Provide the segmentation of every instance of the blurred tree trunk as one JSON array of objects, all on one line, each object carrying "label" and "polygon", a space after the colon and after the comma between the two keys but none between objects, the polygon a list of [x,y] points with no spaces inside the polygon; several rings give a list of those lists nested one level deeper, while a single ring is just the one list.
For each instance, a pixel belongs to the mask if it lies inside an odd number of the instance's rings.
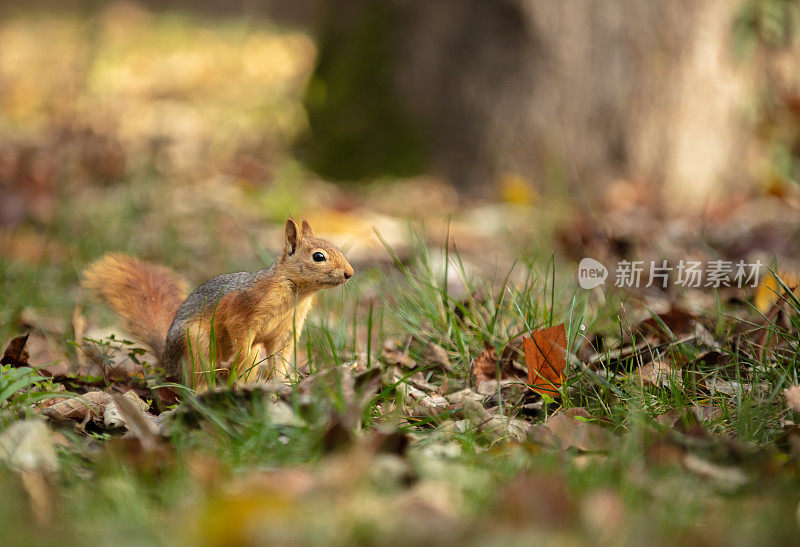
[{"label": "blurred tree trunk", "polygon": [[327,177],[347,179],[370,178],[383,174],[406,175],[431,169],[447,177],[470,195],[483,196],[494,193],[499,177],[511,172],[541,187],[566,183],[577,200],[592,201],[605,182],[621,177],[651,185],[668,211],[699,211],[718,191],[726,192],[749,179],[739,164],[748,147],[740,117],[753,93],[746,85],[756,79],[734,61],[731,34],[743,0],[434,0],[160,0],[144,0],[153,7],[167,5],[200,12],[257,17],[265,15],[291,25],[306,26],[315,36],[320,54],[305,97],[311,131],[297,146],[306,163]]},{"label": "blurred tree trunk", "polygon": [[[376,4],[391,5],[394,16],[383,19],[377,33],[392,40],[380,67],[391,79],[391,86],[373,87],[389,104],[396,100],[428,139],[434,168],[471,193],[482,196],[492,191],[500,173],[517,173],[541,186],[566,179],[579,199],[592,199],[595,189],[611,178],[626,177],[645,181],[660,190],[670,209],[701,208],[718,188],[742,181],[736,160],[742,152],[741,125],[737,118],[746,94],[745,79],[732,58],[731,33],[739,2],[722,0],[672,0],[668,2],[643,2],[639,0],[439,0],[435,2],[348,0],[340,8],[328,9],[319,30],[320,58],[329,62],[370,44],[354,42],[362,35],[363,13],[375,10]],[[359,138],[368,140],[396,127],[365,111]],[[342,85],[333,81],[347,72],[315,74],[329,85]],[[328,106],[320,103],[321,112],[310,112],[311,121]],[[359,161],[347,157],[348,164],[359,165]],[[370,104],[362,95],[356,103]]]}]

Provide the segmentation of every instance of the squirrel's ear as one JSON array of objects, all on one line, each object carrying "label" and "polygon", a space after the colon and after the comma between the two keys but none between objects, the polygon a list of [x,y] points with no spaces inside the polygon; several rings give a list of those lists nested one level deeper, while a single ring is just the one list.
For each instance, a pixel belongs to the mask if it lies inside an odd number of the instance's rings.
[{"label": "squirrel's ear", "polygon": [[303,220],[302,223],[302,227],[301,231],[302,237],[313,237],[314,235],[313,229],[311,227],[309,223],[305,220]]},{"label": "squirrel's ear", "polygon": [[300,237],[296,223],[290,218],[286,220],[285,233],[285,251],[287,255],[292,255],[295,251],[298,245]]}]

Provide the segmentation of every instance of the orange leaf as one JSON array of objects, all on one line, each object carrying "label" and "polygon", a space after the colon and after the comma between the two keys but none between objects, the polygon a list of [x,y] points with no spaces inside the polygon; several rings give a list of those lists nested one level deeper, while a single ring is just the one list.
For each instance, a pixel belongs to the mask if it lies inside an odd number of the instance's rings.
[{"label": "orange leaf", "polygon": [[528,371],[528,382],[534,391],[551,396],[558,396],[558,389],[562,383],[566,361],[566,335],[564,325],[560,324],[552,327],[532,332],[532,338],[523,339],[526,363]]},{"label": "orange leaf", "polygon": [[473,359],[472,370],[476,383],[497,379],[497,370],[499,358],[494,347],[490,346]]}]

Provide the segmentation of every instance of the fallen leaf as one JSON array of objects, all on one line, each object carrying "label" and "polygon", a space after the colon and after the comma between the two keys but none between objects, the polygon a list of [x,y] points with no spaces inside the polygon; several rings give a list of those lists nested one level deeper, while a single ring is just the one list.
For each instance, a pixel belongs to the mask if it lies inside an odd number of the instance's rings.
[{"label": "fallen leaf", "polygon": [[423,355],[424,358],[427,362],[439,365],[444,371],[452,371],[452,366],[449,360],[449,357],[445,349],[434,343],[429,343],[425,348]]},{"label": "fallen leaf", "polygon": [[565,412],[559,412],[551,416],[547,421],[547,425],[561,443],[563,449],[573,447],[583,451],[604,451],[610,449],[610,435],[605,429],[598,425],[581,420],[585,411],[571,416]]},{"label": "fallen leaf", "polygon": [[67,374],[70,369],[69,360],[63,349],[59,345],[59,336],[48,334],[38,329],[34,329],[29,334],[25,348],[29,353],[28,361],[29,365],[35,368],[39,374],[46,376],[63,374]]},{"label": "fallen leaf", "polygon": [[528,382],[537,393],[557,396],[562,382],[566,363],[566,333],[563,323],[555,326],[532,332],[532,338],[524,338],[524,349],[528,373]]},{"label": "fallen leaf", "polygon": [[51,406],[42,410],[43,415],[54,417],[58,419],[68,419],[82,421],[90,418],[94,420],[98,420],[102,419],[106,406],[112,401],[111,394],[101,391],[90,391],[78,397],[68,399]]},{"label": "fallen leaf", "polygon": [[763,391],[763,387],[758,384],[754,385],[749,383],[732,380],[725,380],[718,378],[709,378],[705,380],[706,386],[713,395],[721,394],[733,397],[740,396],[752,393],[755,389],[757,393]]},{"label": "fallen leaf", "polygon": [[[124,414],[131,414],[120,408],[118,402],[116,401],[117,397],[122,397],[134,404],[138,411],[145,412],[150,406],[138,396],[132,389],[121,395],[117,394],[112,394],[112,400],[104,409],[103,419],[105,427],[109,429],[114,429],[124,427],[128,425]],[[150,418],[154,421],[154,417]]]},{"label": "fallen leaf", "polygon": [[691,412],[699,422],[704,422],[710,420],[717,420],[721,415],[721,410],[719,407],[708,405],[693,405],[691,408]]},{"label": "fallen leaf", "polygon": [[426,392],[414,386],[414,383],[409,381],[409,378],[401,374],[396,367],[386,372],[384,380],[383,379],[384,384],[392,384],[396,386],[396,390],[409,398],[418,400],[428,395]]},{"label": "fallen leaf", "polygon": [[478,385],[484,382],[497,379],[499,360],[496,350],[491,346],[484,349],[481,353],[472,360],[472,374],[476,384]]},{"label": "fallen leaf", "polygon": [[[767,314],[773,306],[780,305],[786,297],[785,291],[778,281],[774,273],[768,271],[762,278],[755,292],[754,301],[755,307],[762,313]],[[785,285],[791,289],[795,295],[800,296],[800,289],[797,288],[800,283],[799,275],[786,271],[779,271],[778,275]]]},{"label": "fallen leaf", "polygon": [[497,393],[501,383],[496,380],[492,379],[493,380],[486,380],[479,382],[476,387],[476,390],[478,394],[485,396],[493,395]]},{"label": "fallen leaf", "polygon": [[507,377],[511,376],[523,379],[527,377],[528,373],[527,366],[519,361],[524,361],[524,339],[527,337],[523,334],[515,337],[507,343],[500,358],[500,365],[503,377]]},{"label": "fallen leaf", "polygon": [[547,425],[539,424],[534,424],[530,429],[528,435],[528,441],[538,444],[557,449],[561,449],[561,444],[559,440]]},{"label": "fallen leaf", "polygon": [[13,338],[7,346],[0,361],[0,364],[5,365],[10,365],[14,367],[28,366],[28,362],[30,355],[26,345],[30,333]]},{"label": "fallen leaf", "polygon": [[476,427],[494,441],[509,438],[519,441],[525,440],[531,427],[530,423],[523,420],[509,418],[497,413],[490,412],[484,408],[482,404],[469,398],[463,399],[463,406],[465,417]]},{"label": "fallen leaf", "polygon": [[106,408],[113,405],[130,433],[135,438],[139,440],[142,450],[146,453],[154,452],[159,447],[160,443],[159,429],[155,421],[155,418],[146,414],[142,406],[143,401],[130,391],[123,395],[117,394],[112,395],[112,402]]},{"label": "fallen leaf", "polygon": [[416,402],[415,409],[418,409],[420,414],[427,416],[438,416],[448,411],[451,407],[449,402],[444,397],[437,395],[427,395]]},{"label": "fallen leaf", "polygon": [[505,382],[515,382],[521,384],[527,379],[527,369],[523,369],[515,361],[515,354],[522,355],[522,336],[517,336],[507,344],[500,358],[493,346],[487,346],[472,362],[472,375],[475,381],[476,389],[480,394],[487,395],[497,393],[499,385]]},{"label": "fallen leaf", "polygon": [[667,311],[653,316],[633,327],[633,332],[646,337],[648,336],[655,337],[656,343],[660,343],[667,342],[676,338],[682,338],[694,334],[699,319],[698,315],[686,309],[678,307],[672,307]]},{"label": "fallen leaf", "polygon": [[719,418],[721,414],[721,410],[717,407],[706,405],[694,405],[690,407],[674,408],[656,417],[655,421],[661,425],[667,427],[671,427],[687,436],[697,439],[705,439],[709,438],[709,434],[702,424],[708,421],[713,421]]},{"label": "fallen leaf", "polygon": [[643,385],[654,387],[667,387],[674,385],[682,388],[683,382],[680,370],[673,368],[668,362],[661,360],[657,360],[641,366],[634,372],[634,377]]},{"label": "fallen leaf", "polygon": [[410,342],[410,338],[406,341],[390,338],[385,341],[382,356],[386,363],[392,365],[400,365],[409,368],[415,368],[417,364],[408,354],[408,347]]},{"label": "fallen leaf", "polygon": [[468,388],[466,388],[446,395],[445,398],[452,404],[463,404],[465,399],[470,399],[476,401],[482,401],[484,398],[484,396]]},{"label": "fallen leaf", "polygon": [[434,392],[437,388],[433,385],[426,381],[424,377],[420,371],[407,377],[407,381],[419,389],[428,392]]}]

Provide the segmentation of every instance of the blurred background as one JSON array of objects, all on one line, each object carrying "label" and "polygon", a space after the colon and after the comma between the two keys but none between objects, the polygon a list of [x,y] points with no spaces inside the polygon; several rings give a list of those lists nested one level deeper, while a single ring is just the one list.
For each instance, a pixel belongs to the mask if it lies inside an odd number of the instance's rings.
[{"label": "blurred background", "polygon": [[33,291],[44,307],[74,302],[79,268],[105,251],[120,250],[168,263],[197,282],[225,270],[260,267],[280,245],[280,228],[287,214],[308,218],[318,233],[336,240],[359,269],[388,258],[374,227],[402,259],[409,251],[409,217],[425,226],[423,238],[437,246],[446,238],[478,270],[493,271],[524,256],[553,256],[559,264],[590,256],[607,261],[625,257],[763,259],[797,272],[800,156],[800,4],[782,0],[641,2],[637,1],[438,0],[434,2],[346,0],[139,1],[34,0],[0,6],[0,250],[6,305],[3,325],[30,306]]},{"label": "blurred background", "polygon": [[[0,523],[5,543],[30,544],[81,536],[80,544],[165,543],[244,544],[250,533],[286,545],[298,532],[318,544],[370,544],[478,542],[508,544],[501,529],[526,531],[540,543],[579,544],[564,528],[591,529],[589,544],[669,544],[683,536],[691,544],[746,544],[797,537],[798,421],[783,401],[783,388],[799,383],[797,315],[777,303],[775,278],[754,288],[647,286],[647,272],[638,287],[577,288],[576,263],[588,256],[611,268],[620,261],[762,261],[796,287],[800,263],[800,1],[790,0],[0,0],[0,343],[26,333],[27,362],[48,373],[93,381],[153,382],[109,310],[80,291],[80,271],[106,252],[120,251],[170,266],[195,286],[219,273],[260,269],[280,252],[286,216],[309,220],[318,235],[339,243],[357,273],[344,287],[323,291],[294,350],[297,368],[310,372],[292,393],[288,419],[270,413],[261,399],[182,405],[209,411],[198,425],[174,430],[162,454],[108,432],[30,437],[0,446],[0,454],[17,445],[58,452],[59,473],[23,476],[31,507],[0,467]],[[573,354],[562,401],[572,412],[562,434],[540,422],[562,403],[528,398],[513,362],[525,332],[563,322]],[[40,388],[38,383],[13,407],[23,367],[0,379],[0,429],[21,415]],[[401,456],[350,441],[385,436]],[[410,406],[411,383],[420,403],[435,394],[446,406]],[[547,456],[553,434],[578,438]],[[504,415],[527,418],[518,438]],[[382,394],[364,407],[383,368]],[[469,405],[467,392],[491,386]],[[796,384],[788,407],[800,410]]]}]

